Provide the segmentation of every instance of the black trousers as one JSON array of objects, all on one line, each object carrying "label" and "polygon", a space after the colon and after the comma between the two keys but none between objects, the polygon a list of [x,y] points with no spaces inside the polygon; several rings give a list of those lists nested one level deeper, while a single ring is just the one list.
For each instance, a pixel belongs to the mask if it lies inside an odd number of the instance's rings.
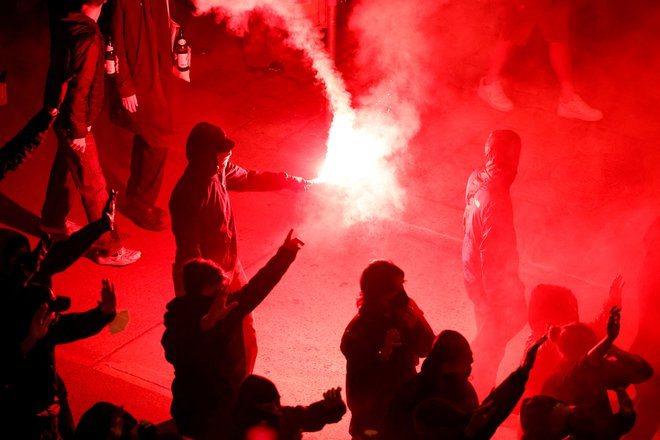
[{"label": "black trousers", "polygon": [[155,205],[163,181],[164,173],[164,168],[168,150],[167,145],[150,145],[145,138],[140,135],[136,134],[133,139],[130,176],[127,184],[126,195],[131,202],[136,203],[140,206],[151,207]]}]

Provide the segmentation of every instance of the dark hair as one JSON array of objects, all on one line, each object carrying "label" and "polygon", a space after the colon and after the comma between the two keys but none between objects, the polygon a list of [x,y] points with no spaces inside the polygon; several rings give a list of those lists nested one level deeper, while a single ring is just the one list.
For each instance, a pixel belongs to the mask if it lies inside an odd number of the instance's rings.
[{"label": "dark hair", "polygon": [[443,365],[448,362],[457,361],[461,360],[471,364],[473,360],[472,350],[468,342],[464,336],[458,332],[453,330],[443,330],[437,337],[434,343],[431,351],[424,361],[421,368],[421,372],[426,375],[438,375]]},{"label": "dark hair", "polygon": [[583,323],[576,322],[563,326],[559,328],[555,327],[550,330],[549,335],[550,339],[556,343],[562,355],[570,359],[574,359],[587,353],[597,342],[597,337],[594,331],[587,325]]},{"label": "dark hair", "polygon": [[368,303],[376,296],[380,295],[383,291],[391,286],[392,280],[396,277],[404,277],[404,271],[389,260],[374,260],[363,270],[360,280],[361,298],[364,302]]},{"label": "dark hair", "polygon": [[208,285],[219,284],[223,282],[225,275],[219,265],[212,261],[200,258],[196,258],[184,263],[182,275],[184,288],[186,295],[197,296],[201,295],[202,289]]},{"label": "dark hair", "polygon": [[529,325],[534,334],[540,335],[545,333],[549,325],[562,325],[579,321],[578,303],[574,294],[570,289],[560,286],[548,284],[539,284],[531,291],[528,310],[529,310]]}]

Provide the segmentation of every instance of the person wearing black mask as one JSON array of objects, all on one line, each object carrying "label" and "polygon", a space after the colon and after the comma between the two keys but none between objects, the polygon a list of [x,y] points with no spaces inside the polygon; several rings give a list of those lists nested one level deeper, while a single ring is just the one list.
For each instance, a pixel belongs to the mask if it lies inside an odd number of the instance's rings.
[{"label": "person wearing black mask", "polygon": [[352,414],[350,433],[353,439],[362,439],[377,435],[383,430],[388,407],[397,389],[415,376],[419,358],[427,356],[432,346],[434,334],[422,311],[406,293],[404,287],[404,271],[391,262],[384,260],[375,260],[367,266],[360,278],[361,295],[358,301],[359,312],[348,325],[341,340],[341,350],[347,361],[347,373],[346,380],[347,402]]}]

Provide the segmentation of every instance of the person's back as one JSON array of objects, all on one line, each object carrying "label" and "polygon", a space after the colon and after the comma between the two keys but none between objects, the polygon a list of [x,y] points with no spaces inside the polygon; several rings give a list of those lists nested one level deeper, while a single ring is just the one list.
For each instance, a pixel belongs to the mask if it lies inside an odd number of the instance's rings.
[{"label": "person's back", "polygon": [[172,384],[172,414],[182,435],[195,437],[206,429],[198,426],[206,426],[209,417],[216,411],[229,408],[237,393],[239,385],[245,374],[244,367],[245,363],[241,328],[242,316],[230,315],[208,332],[204,332],[200,325],[201,320],[208,312],[215,298],[184,296],[173,299],[167,306],[165,317],[165,331],[162,341],[165,351],[166,358],[175,368],[175,377]]}]

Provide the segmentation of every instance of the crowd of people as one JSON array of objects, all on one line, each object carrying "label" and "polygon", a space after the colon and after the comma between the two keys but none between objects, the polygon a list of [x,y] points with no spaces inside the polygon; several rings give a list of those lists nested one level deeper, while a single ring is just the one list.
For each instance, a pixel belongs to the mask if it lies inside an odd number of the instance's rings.
[{"label": "crowd of people", "polygon": [[[33,251],[26,236],[7,229],[0,230],[0,280],[4,305],[1,311],[0,419],[7,438],[48,440],[139,439],[249,440],[293,440],[339,421],[351,410],[349,435],[353,440],[489,439],[512,412],[519,411],[521,437],[530,440],[615,440],[631,432],[634,439],[651,439],[658,429],[658,379],[652,376],[657,360],[658,331],[652,315],[659,283],[660,220],[647,232],[647,254],[642,271],[640,303],[652,309],[640,311],[640,333],[630,352],[615,345],[621,326],[622,277],[615,278],[601,314],[592,323],[582,323],[576,296],[566,287],[544,284],[532,289],[528,303],[518,270],[519,260],[510,189],[516,178],[522,143],[517,132],[495,129],[486,141],[484,164],[468,178],[465,199],[462,263],[466,293],[473,303],[478,332],[471,343],[457,330],[434,331],[421,308],[405,290],[405,271],[388,259],[373,260],[361,273],[356,315],[346,326],[339,349],[346,359],[346,402],[339,387],[329,388],[318,401],[305,406],[282,406],[276,384],[252,372],[259,352],[251,314],[281,280],[305,244],[290,231],[273,257],[249,280],[240,262],[229,191],[308,190],[313,182],[286,173],[248,170],[230,161],[235,144],[218,125],[201,121],[190,131],[186,144],[187,166],[169,198],[169,213],[156,205],[173,128],[170,109],[171,53],[169,2],[112,0],[110,27],[118,61],[113,119],[134,133],[131,168],[126,197],[126,215],[143,229],[162,231],[170,220],[177,250],[172,268],[174,297],[167,305],[161,342],[167,361],[174,366],[171,413],[176,430],[169,432],[131,415],[120,405],[98,401],[74,424],[66,388],[55,364],[55,346],[95,336],[116,318],[116,291],[111,279],[102,279],[98,306],[82,313],[67,313],[73,299],[53,292],[53,277],[84,256],[102,265],[121,266],[136,262],[142,254],[122,246],[115,219],[117,193],[107,190],[92,131],[104,97],[104,38],[98,25],[106,0],[80,0],[77,6],[50,0],[51,48],[44,109],[14,143],[2,149],[3,171],[15,169],[52,124],[58,143],[41,217],[45,235]],[[496,385],[497,372],[508,342],[527,325],[533,330],[520,366]],[[67,219],[74,197],[69,175],[82,200],[89,223],[81,228]],[[563,82],[559,114],[569,112],[566,102],[580,100],[568,79]],[[491,100],[495,81],[482,80],[480,95]],[[527,27],[503,39],[501,46],[528,35]],[[561,38],[565,35],[549,24],[547,37]],[[616,395],[617,409],[613,410],[608,391]],[[627,394],[633,384],[637,395],[636,402]]]}]

